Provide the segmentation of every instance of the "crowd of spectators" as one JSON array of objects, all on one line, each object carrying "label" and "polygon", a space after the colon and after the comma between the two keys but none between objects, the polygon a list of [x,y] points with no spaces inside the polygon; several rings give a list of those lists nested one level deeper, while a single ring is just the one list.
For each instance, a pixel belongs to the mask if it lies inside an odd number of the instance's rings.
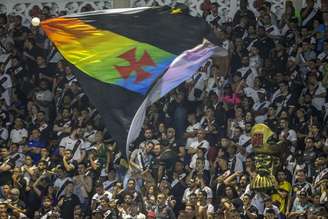
[{"label": "crowd of spectators", "polygon": [[[214,60],[209,60],[194,77],[172,92],[149,109],[142,133],[130,148],[130,169],[124,164],[115,141],[105,129],[100,116],[90,103],[72,72],[72,68],[60,58],[40,27],[23,26],[21,16],[1,15],[0,20],[0,176],[0,219],[33,218],[50,219],[107,218],[208,219],[216,218],[233,219],[253,219],[298,218],[321,219],[328,218],[328,171],[327,167],[328,137],[328,8],[317,8],[313,0],[308,0],[298,16],[291,1],[287,1],[285,11],[281,18],[272,13],[269,1],[259,5],[256,13],[247,9],[247,0],[241,0],[239,9],[231,22],[221,23],[217,15],[217,3],[206,0],[202,6],[204,17],[212,26],[222,46],[229,51],[229,72],[220,71]],[[265,123],[277,134],[289,142],[282,154],[281,166],[275,175],[277,180],[276,190],[269,192],[257,192],[249,189],[250,182],[256,174],[253,148],[250,141],[251,127],[257,123]],[[49,8],[44,7],[39,15],[42,20],[52,17]]]}]

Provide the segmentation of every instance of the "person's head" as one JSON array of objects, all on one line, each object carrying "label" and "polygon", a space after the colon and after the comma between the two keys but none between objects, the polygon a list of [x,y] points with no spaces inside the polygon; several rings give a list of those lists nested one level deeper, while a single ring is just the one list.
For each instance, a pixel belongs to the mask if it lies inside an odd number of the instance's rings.
[{"label": "person's head", "polygon": [[248,184],[248,176],[246,175],[242,175],[240,178],[239,183],[242,188],[245,188]]},{"label": "person's head", "polygon": [[50,197],[46,196],[43,201],[42,204],[42,206],[46,209],[47,209],[51,208],[52,204],[52,201]]},{"label": "person's head", "polygon": [[40,160],[38,164],[38,169],[41,173],[42,172],[47,169],[47,165],[46,161],[42,160]]},{"label": "person's head", "polygon": [[200,129],[197,131],[197,137],[198,141],[200,141],[204,140],[205,136],[206,136],[205,131],[206,130]]},{"label": "person's head", "polygon": [[205,164],[205,160],[202,158],[197,158],[196,163],[196,170],[204,170]]},{"label": "person's head", "polygon": [[83,218],[83,213],[82,209],[80,205],[76,205],[74,208],[74,214],[73,212],[74,218],[75,219]]},{"label": "person's head", "polygon": [[22,23],[22,17],[19,15],[17,15],[14,17],[14,21],[15,27],[20,27]]},{"label": "person's head", "polygon": [[0,154],[2,158],[7,158],[9,155],[10,154],[8,148],[7,147],[3,147],[1,148],[0,149]]},{"label": "person's head", "polygon": [[62,111],[62,115],[63,119],[69,119],[71,116],[70,110],[68,108],[64,108]]},{"label": "person's head", "polygon": [[229,185],[225,187],[225,195],[230,199],[236,198],[235,197],[235,195],[236,193],[233,187]]},{"label": "person's head", "polygon": [[304,141],[305,141],[305,149],[310,150],[314,148],[314,139],[312,137],[308,136],[309,137],[306,137]]},{"label": "person's head", "polygon": [[32,140],[38,140],[41,135],[40,131],[38,130],[40,129],[33,129],[31,133],[31,136],[30,136]]},{"label": "person's head", "polygon": [[99,195],[103,195],[104,191],[104,188],[102,183],[100,182],[96,182],[95,189],[96,193]]},{"label": "person's head", "polygon": [[277,171],[277,178],[278,182],[284,182],[287,178],[287,176],[284,170],[281,169]]},{"label": "person's head", "polygon": [[[252,128],[252,123],[248,122],[246,123],[245,124],[245,129],[246,133],[250,133]],[[247,117],[247,114],[246,115]]]},{"label": "person's head", "polygon": [[306,6],[309,8],[313,8],[314,4],[314,0],[306,0]]},{"label": "person's head", "polygon": [[72,195],[73,193],[74,186],[73,182],[69,181],[71,182],[68,182],[65,188],[65,195]]},{"label": "person's head", "polygon": [[42,56],[37,56],[36,58],[36,62],[38,66],[42,66],[46,64],[45,58]]},{"label": "person's head", "polygon": [[98,130],[95,135],[95,142],[100,143],[103,141],[103,132],[99,130]]},{"label": "person's head", "polygon": [[188,200],[191,205],[194,206],[196,205],[197,201],[197,197],[195,193],[191,193],[189,196]]},{"label": "person's head", "polygon": [[221,143],[220,141],[222,148],[227,148],[230,144],[230,140],[226,137],[222,137],[221,139]]},{"label": "person's head", "polygon": [[49,87],[47,79],[41,79],[39,83],[39,88],[40,86],[41,90],[47,90]]},{"label": "person's head", "polygon": [[49,152],[47,148],[41,148],[40,153],[42,158],[45,158],[49,156]]},{"label": "person's head", "polygon": [[265,207],[268,208],[272,208],[272,200],[270,196],[265,196],[264,199]]},{"label": "person's head", "polygon": [[131,194],[127,193],[124,195],[124,203],[128,205],[131,205],[133,201],[133,198]]},{"label": "person's head", "polygon": [[144,136],[146,140],[148,140],[152,139],[153,135],[152,130],[149,128],[147,128],[144,132]]},{"label": "person's head", "polygon": [[274,210],[270,208],[271,209],[266,210],[265,214],[264,215],[264,219],[272,219],[276,218],[276,215]]},{"label": "person's head", "polygon": [[19,200],[20,195],[20,191],[16,188],[12,188],[14,189],[11,189],[10,194],[10,198],[12,201],[16,201]]},{"label": "person's head", "polygon": [[28,166],[31,166],[33,164],[33,160],[32,160],[31,156],[27,155],[28,156],[25,156],[24,164]]},{"label": "person's head", "polygon": [[86,171],[86,164],[82,162],[83,163],[79,163],[78,166],[78,174],[81,175],[85,175]]},{"label": "person's head", "polygon": [[[0,202],[0,215],[7,214],[7,205],[4,203]],[[4,216],[3,218],[5,218]]]},{"label": "person's head", "polygon": [[73,155],[72,154],[72,150],[68,149],[65,149],[64,152],[64,156],[66,157],[66,161],[67,160],[71,159]]},{"label": "person's head", "polygon": [[154,147],[154,143],[151,141],[149,141],[145,143],[144,148],[144,149],[147,154],[152,152],[152,151]]},{"label": "person's head", "polygon": [[157,196],[157,201],[158,205],[165,205],[166,199],[166,195],[163,193],[159,193]]},{"label": "person's head", "polygon": [[14,124],[15,129],[22,129],[24,126],[23,120],[20,118],[16,118]]},{"label": "person's head", "polygon": [[243,204],[244,206],[248,206],[249,205],[251,201],[251,197],[250,194],[247,193],[243,195],[242,198]]},{"label": "person's head", "polygon": [[283,129],[287,129],[288,127],[288,121],[285,119],[280,119],[280,128]]},{"label": "person's head", "polygon": [[153,150],[152,149],[153,154],[157,157],[160,156],[161,152],[161,145],[159,144],[155,144]]},{"label": "person's head", "polygon": [[178,160],[175,164],[174,166],[174,170],[175,172],[180,174],[184,172],[184,163],[182,161]]},{"label": "person's head", "polygon": [[196,184],[195,183],[195,179],[190,178],[187,182],[187,186],[190,188],[193,188]]},{"label": "person's head", "polygon": [[196,197],[197,195],[197,200],[200,202],[205,202],[207,198],[207,193],[204,191],[199,191],[198,193],[197,191]]},{"label": "person's head", "polygon": [[26,38],[24,42],[24,47],[29,49],[33,47],[35,44],[35,42],[33,38]]},{"label": "person's head", "polygon": [[306,179],[306,173],[304,169],[299,169],[295,171],[295,179],[299,182],[304,182]]},{"label": "person's head", "polygon": [[130,179],[128,180],[127,189],[132,191],[135,190],[136,183],[135,179]]},{"label": "person's head", "polygon": [[288,196],[289,192],[287,191],[285,190],[287,189],[282,188],[278,188],[278,194],[282,197],[280,198],[286,199]]},{"label": "person's head", "polygon": [[313,194],[313,198],[312,201],[313,199],[313,204],[316,206],[320,206],[320,201],[321,193],[319,192],[317,192]]},{"label": "person's head", "polygon": [[244,11],[245,10],[247,9],[248,5],[248,0],[241,0],[240,3],[240,9]]},{"label": "person's head", "polygon": [[234,139],[238,139],[243,133],[243,131],[241,127],[238,126],[234,128]]},{"label": "person's head", "polygon": [[249,66],[249,57],[247,56],[243,56],[241,62],[243,66]]},{"label": "person's head", "polygon": [[319,169],[325,167],[327,163],[327,160],[325,154],[321,153],[323,154],[318,154],[314,162],[314,164],[315,168]]},{"label": "person's head", "polygon": [[297,199],[298,198],[301,203],[303,203],[307,202],[307,193],[306,192],[301,190],[302,191],[298,191],[296,194]]},{"label": "person's head", "polygon": [[10,189],[11,191],[10,185],[6,184],[1,187],[3,194],[6,198],[9,198],[10,194]]},{"label": "person's head", "polygon": [[171,127],[170,126],[167,130],[167,138],[170,139],[174,139],[175,137],[175,129]]}]

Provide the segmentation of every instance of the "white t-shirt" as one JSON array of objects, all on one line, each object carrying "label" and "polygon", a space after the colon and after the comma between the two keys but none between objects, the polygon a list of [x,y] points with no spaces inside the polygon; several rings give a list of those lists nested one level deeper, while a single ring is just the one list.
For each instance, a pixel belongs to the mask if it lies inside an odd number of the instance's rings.
[{"label": "white t-shirt", "polygon": [[112,200],[113,193],[112,195],[112,193],[108,191],[103,191],[105,192],[101,195],[100,195],[97,193],[94,194],[92,198],[92,202],[96,201],[96,202],[100,201],[101,198],[106,197],[110,200]]},{"label": "white t-shirt", "polygon": [[0,128],[0,138],[3,140],[7,140],[8,138],[8,134],[9,136],[8,131],[7,129],[3,127],[4,128]]},{"label": "white t-shirt", "polygon": [[190,147],[190,148],[197,149],[199,145],[200,147],[200,144],[202,148],[205,148],[208,152],[209,146],[209,142],[205,140],[200,141],[200,142],[197,140],[191,144]]},{"label": "white t-shirt", "polygon": [[[313,97],[312,100],[312,106],[314,106],[317,110],[321,111],[323,106],[325,105],[325,98],[323,97]],[[324,93],[326,93],[326,89],[322,86],[321,82],[318,82],[317,89],[315,91],[314,95],[320,95]]]},{"label": "white t-shirt", "polygon": [[[256,69],[255,69],[251,67],[247,66],[245,67],[239,68],[237,71],[241,73],[242,79],[245,75],[246,79],[245,77],[246,85],[249,87],[254,87],[254,81],[258,74],[257,73]],[[246,78],[246,73],[249,71],[251,71],[251,72]]]},{"label": "white t-shirt", "polygon": [[197,194],[197,193],[201,191],[205,191],[207,194],[207,199],[209,199],[213,198],[213,193],[211,188],[207,186],[204,186],[206,187],[196,189],[195,193]]},{"label": "white t-shirt", "polygon": [[9,91],[10,88],[12,88],[12,82],[11,77],[7,74],[2,74],[4,75],[0,75],[0,80],[4,80],[5,77],[6,79],[6,81],[5,81],[1,84],[2,86],[5,90],[1,95],[1,98],[5,100],[7,106],[10,106],[11,104],[11,97]]},{"label": "white t-shirt", "polygon": [[85,151],[85,145],[83,141],[84,140],[79,139],[73,139],[69,136],[62,138],[60,142],[59,146],[65,149],[68,149],[73,150],[75,145],[76,144],[78,140],[81,141],[79,146],[78,146],[76,151],[75,152],[73,156],[73,160],[80,160],[81,158],[81,154],[84,149]]},{"label": "white t-shirt", "polygon": [[10,139],[12,143],[18,143],[22,141],[24,137],[25,138],[29,137],[28,136],[28,133],[26,129],[24,128],[18,130],[16,129],[12,129],[10,133]]},{"label": "white t-shirt", "polygon": [[[196,161],[198,157],[197,154],[194,154],[192,157],[192,159],[189,165],[189,166],[191,169],[195,169],[196,167]],[[205,160],[204,169],[207,170],[209,170],[210,167],[209,162],[206,158]]]},{"label": "white t-shirt", "polygon": [[[195,125],[190,125],[186,128],[186,132],[189,133],[194,132],[201,128],[200,123],[196,122],[198,123],[193,124]],[[189,137],[191,138],[187,138],[186,143],[186,148],[189,148],[190,146],[193,142],[197,141],[197,137]]]},{"label": "white t-shirt", "polygon": [[[61,178],[57,178],[54,182],[54,188],[56,188],[57,192],[56,196],[58,197],[56,198],[62,197],[60,196],[64,195],[65,188],[64,190],[64,188],[62,189],[61,188],[64,184],[67,181],[72,181],[72,179],[68,177],[66,177],[62,179]],[[59,191],[60,189],[62,190],[60,191]]]}]

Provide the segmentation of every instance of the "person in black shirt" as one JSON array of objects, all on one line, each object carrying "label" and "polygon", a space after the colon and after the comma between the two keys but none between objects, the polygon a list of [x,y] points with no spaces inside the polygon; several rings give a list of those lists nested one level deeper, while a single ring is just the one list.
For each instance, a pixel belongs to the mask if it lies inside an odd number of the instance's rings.
[{"label": "person in black shirt", "polygon": [[65,171],[66,173],[69,177],[73,177],[77,169],[77,161],[73,160],[72,157],[72,151],[69,149],[65,149],[61,165]]},{"label": "person in black shirt", "polygon": [[248,4],[248,0],[241,0],[240,3],[240,8],[236,13],[233,19],[233,24],[235,25],[240,24],[240,21],[242,17],[248,18],[247,19],[248,24],[253,25],[257,24],[256,23],[256,19],[254,13],[248,9],[247,8]]},{"label": "person in black shirt", "polygon": [[72,219],[74,216],[74,210],[75,206],[80,205],[80,202],[78,197],[74,194],[73,193],[73,189],[74,187],[72,182],[69,182],[66,186],[64,196],[62,196],[60,200],[58,202],[58,206],[60,207],[61,211],[61,217],[64,219]]},{"label": "person in black shirt", "polygon": [[11,174],[10,170],[15,167],[15,163],[10,159],[9,152],[8,148],[7,148],[4,147],[0,149],[0,186],[7,185],[11,185],[12,181]]}]

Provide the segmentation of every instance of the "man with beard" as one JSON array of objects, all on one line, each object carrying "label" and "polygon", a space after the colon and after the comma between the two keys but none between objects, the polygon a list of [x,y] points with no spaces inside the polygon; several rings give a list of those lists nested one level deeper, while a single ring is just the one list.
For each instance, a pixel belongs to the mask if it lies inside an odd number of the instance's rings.
[{"label": "man with beard", "polygon": [[71,119],[71,114],[69,109],[65,108],[64,108],[61,113],[61,116],[56,119],[53,129],[59,139],[68,136],[71,132],[73,123]]},{"label": "man with beard", "polygon": [[313,24],[314,20],[322,20],[322,15],[320,10],[319,7],[315,7],[315,3],[314,0],[306,0],[306,7],[302,8],[301,11],[300,16],[301,14],[301,26],[304,27],[308,27],[313,28]]},{"label": "man with beard", "polygon": [[142,178],[145,177],[148,172],[153,159],[153,155],[151,153],[153,149],[154,145],[153,142],[149,141],[144,144],[143,147],[135,149],[131,154],[129,162],[130,162],[130,168],[128,172],[125,177],[124,183],[125,187],[130,177],[138,177],[137,182],[137,187],[140,189],[142,185]]},{"label": "man with beard", "polygon": [[59,151],[61,156],[63,157],[64,155],[64,151],[66,150],[70,150],[72,154],[73,158],[73,160],[77,161],[78,163],[84,160],[86,153],[85,149],[83,146],[83,141],[81,138],[81,129],[79,128],[75,128],[72,132],[72,134],[66,137],[62,138],[59,144]]},{"label": "man with beard", "polygon": [[41,111],[45,112],[46,120],[48,120],[50,119],[50,115],[53,109],[53,105],[52,103],[53,99],[53,95],[49,87],[49,82],[45,79],[41,79],[43,80],[40,80],[39,86],[36,90],[34,94],[34,99],[36,102]]},{"label": "man with beard", "polygon": [[265,31],[265,27],[261,26],[259,26],[257,32],[257,40],[252,42],[252,46],[253,46],[259,49],[259,53],[261,57],[262,57],[264,61],[269,57],[271,51],[275,46],[274,41],[270,38],[267,35]]},{"label": "man with beard", "polygon": [[10,158],[10,156],[8,148],[4,147],[0,149],[0,186],[6,185],[10,185],[12,181],[11,174],[10,170],[15,166],[15,164]]},{"label": "man with beard", "polygon": [[243,66],[236,71],[241,73],[241,79],[244,80],[245,80],[247,86],[252,87],[254,87],[254,81],[258,74],[255,68],[254,68],[249,65],[249,58],[248,56],[244,56],[241,61],[242,65]]},{"label": "man with beard", "polygon": [[58,205],[61,209],[61,217],[64,219],[69,219],[73,218],[74,214],[74,207],[80,204],[79,198],[74,194],[73,193],[73,189],[74,187],[72,182],[69,182],[65,188],[65,192],[64,194],[58,202]]}]

